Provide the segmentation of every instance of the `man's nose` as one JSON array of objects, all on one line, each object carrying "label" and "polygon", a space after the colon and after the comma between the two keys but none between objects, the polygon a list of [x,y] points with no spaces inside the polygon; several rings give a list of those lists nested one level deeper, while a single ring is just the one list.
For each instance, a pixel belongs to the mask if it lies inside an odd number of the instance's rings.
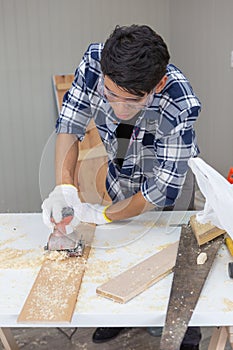
[{"label": "man's nose", "polygon": [[113,103],[113,106],[112,106],[114,110],[117,114],[123,115],[125,113],[129,112],[129,108],[127,104],[128,103],[123,102],[119,102],[121,101]]}]

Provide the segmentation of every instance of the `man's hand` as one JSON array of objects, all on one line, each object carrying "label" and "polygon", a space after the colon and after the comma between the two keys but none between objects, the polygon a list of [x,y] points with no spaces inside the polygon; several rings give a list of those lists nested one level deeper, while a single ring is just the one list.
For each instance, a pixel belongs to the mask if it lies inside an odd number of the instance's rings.
[{"label": "man's hand", "polygon": [[102,206],[98,204],[81,203],[80,210],[78,214],[79,220],[85,222],[89,223],[93,223],[99,225],[105,224],[110,222],[112,221],[106,217],[105,211],[107,207]]},{"label": "man's hand", "polygon": [[55,223],[59,223],[62,221],[63,217],[64,208],[70,207],[74,212],[74,216],[72,220],[69,224],[73,227],[77,225],[80,220],[79,218],[80,214],[81,204],[80,200],[78,196],[78,192],[75,186],[67,184],[61,185],[56,186],[49,196],[42,204],[42,215],[44,223],[51,229],[53,229]]}]

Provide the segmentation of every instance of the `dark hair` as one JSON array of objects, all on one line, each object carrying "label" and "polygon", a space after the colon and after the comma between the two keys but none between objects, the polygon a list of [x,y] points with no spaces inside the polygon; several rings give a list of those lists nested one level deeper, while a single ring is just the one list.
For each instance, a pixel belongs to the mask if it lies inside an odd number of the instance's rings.
[{"label": "dark hair", "polygon": [[162,38],[147,25],[136,25],[134,24],[130,26],[117,26],[108,39],[107,39],[102,52],[101,63],[101,67],[103,74],[108,76],[114,83],[130,93],[140,96],[142,96],[146,93],[150,93],[166,73],[166,69],[170,56],[166,45]]}]

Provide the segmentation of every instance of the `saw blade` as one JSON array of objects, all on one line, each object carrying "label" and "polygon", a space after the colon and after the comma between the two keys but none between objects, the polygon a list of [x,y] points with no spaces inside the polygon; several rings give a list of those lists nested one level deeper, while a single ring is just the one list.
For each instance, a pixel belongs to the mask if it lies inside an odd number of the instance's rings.
[{"label": "saw blade", "polygon": [[[200,248],[197,243],[195,236],[192,231],[192,228],[188,225],[183,225],[182,227],[176,262],[174,269],[174,275],[170,295],[165,324],[162,334],[160,345],[160,350],[179,350],[182,341],[187,329],[190,320],[209,272],[213,263],[216,254],[223,241],[222,235],[207,243]],[[202,265],[197,265],[197,257],[201,252],[205,252],[207,255],[207,261]]]}]

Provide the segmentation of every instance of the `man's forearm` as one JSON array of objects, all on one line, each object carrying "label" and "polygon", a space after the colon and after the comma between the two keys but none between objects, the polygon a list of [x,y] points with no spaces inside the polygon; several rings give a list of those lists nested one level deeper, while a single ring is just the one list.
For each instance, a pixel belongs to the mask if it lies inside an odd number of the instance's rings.
[{"label": "man's forearm", "polygon": [[57,134],[56,145],[55,165],[56,173],[56,185],[65,184],[74,184],[74,174],[78,156],[78,142],[76,136],[72,134]]},{"label": "man's forearm", "polygon": [[156,206],[146,201],[141,192],[136,193],[138,194],[133,195],[133,196],[119,202],[108,207],[106,211],[106,215],[110,220],[114,221],[121,220],[136,216],[146,211],[152,210]]}]

